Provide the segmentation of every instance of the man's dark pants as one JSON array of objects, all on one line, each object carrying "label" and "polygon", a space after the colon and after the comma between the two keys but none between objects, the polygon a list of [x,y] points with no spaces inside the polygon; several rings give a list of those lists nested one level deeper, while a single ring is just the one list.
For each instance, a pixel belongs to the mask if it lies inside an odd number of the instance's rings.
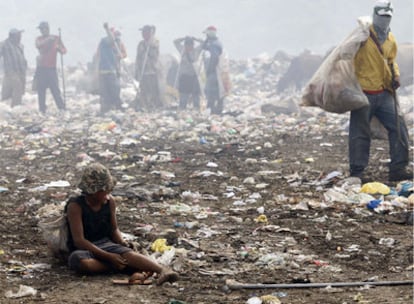
[{"label": "man's dark pants", "polygon": [[390,172],[395,172],[403,169],[407,166],[409,161],[408,148],[408,132],[403,117],[399,116],[400,137],[398,134],[394,101],[392,94],[388,90],[378,94],[366,94],[371,105],[357,110],[351,111],[349,137],[349,150],[350,172],[350,176],[360,176],[368,164],[371,138],[370,125],[370,121],[373,116],[376,116],[386,129],[388,133],[389,144],[391,161],[389,165]]},{"label": "man's dark pants", "polygon": [[62,98],[60,89],[59,88],[58,77],[56,68],[52,68],[38,67],[36,71],[36,88],[38,93],[38,97],[39,107],[40,112],[45,113],[46,111],[46,90],[49,88],[57,106],[59,110],[65,110],[65,105]]}]

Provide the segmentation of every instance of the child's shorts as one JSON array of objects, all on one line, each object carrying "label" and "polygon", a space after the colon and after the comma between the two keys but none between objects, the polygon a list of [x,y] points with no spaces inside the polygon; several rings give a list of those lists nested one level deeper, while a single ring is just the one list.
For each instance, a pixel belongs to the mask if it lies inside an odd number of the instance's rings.
[{"label": "child's shorts", "polygon": [[[113,242],[107,238],[100,240],[92,243],[99,248],[107,252],[119,254],[123,254],[127,252],[132,251],[132,249]],[[80,261],[83,259],[92,259],[96,258],[91,251],[84,250],[75,250],[69,255],[68,262],[69,267],[73,270],[78,271],[80,266]],[[104,261],[101,262],[105,263]]]}]

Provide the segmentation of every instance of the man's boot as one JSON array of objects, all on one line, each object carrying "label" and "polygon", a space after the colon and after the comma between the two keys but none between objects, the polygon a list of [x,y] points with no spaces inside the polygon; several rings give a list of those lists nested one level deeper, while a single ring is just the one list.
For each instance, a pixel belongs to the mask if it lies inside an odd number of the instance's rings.
[{"label": "man's boot", "polygon": [[389,181],[396,181],[409,180],[413,180],[413,171],[407,168],[404,168],[396,170],[391,170],[389,173]]}]

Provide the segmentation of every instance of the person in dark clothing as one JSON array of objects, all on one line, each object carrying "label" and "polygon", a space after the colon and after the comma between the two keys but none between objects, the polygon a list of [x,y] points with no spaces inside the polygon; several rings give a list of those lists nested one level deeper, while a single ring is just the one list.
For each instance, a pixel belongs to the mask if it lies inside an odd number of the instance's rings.
[{"label": "person in dark clothing", "polygon": [[85,168],[79,186],[82,191],[82,195],[68,199],[66,210],[69,229],[68,245],[70,252],[68,263],[70,268],[81,273],[100,273],[112,270],[118,271],[127,270],[134,273],[130,278],[130,283],[141,283],[154,274],[158,275],[157,284],[160,285],[166,282],[175,282],[178,278],[178,274],[170,269],[157,263],[150,258],[132,250],[122,236],[117,224],[115,200],[110,194],[117,182],[106,167],[98,163],[93,163]]},{"label": "person in dark clothing", "polygon": [[219,61],[223,51],[223,48],[221,43],[218,39],[216,35],[216,28],[213,26],[209,26],[204,32],[206,35],[206,39],[203,44],[203,48],[206,52],[208,56],[204,59],[205,67],[206,78],[205,93],[207,101],[207,108],[211,109],[211,114],[221,114],[223,110],[223,100],[224,98],[222,92],[222,82],[219,71]]},{"label": "person in dark clothing", "polygon": [[[200,110],[200,97],[201,89],[200,91],[199,72],[198,62],[202,49],[203,40],[187,36],[187,37],[175,39],[174,43],[181,56],[181,60],[177,70],[177,76],[178,80],[179,102],[179,109],[182,110],[186,109],[188,103],[192,103],[195,110]],[[196,40],[200,44],[196,47],[193,45]],[[174,86],[178,85],[175,82]]]},{"label": "person in dark clothing", "polygon": [[2,101],[11,98],[11,107],[21,104],[23,95],[25,91],[26,78],[27,62],[25,58],[23,46],[21,43],[21,36],[22,30],[10,29],[8,38],[0,44],[0,57],[3,57],[4,61],[4,75],[1,96]]},{"label": "person in dark clothing", "polygon": [[39,55],[37,58],[37,63],[35,75],[35,85],[38,95],[39,109],[42,114],[46,113],[46,90],[49,88],[59,110],[65,110],[66,108],[59,87],[56,65],[57,61],[57,53],[66,54],[67,51],[59,36],[51,35],[48,22],[42,21],[38,27],[42,35],[36,39],[36,47],[39,51]]},{"label": "person in dark clothing", "polygon": [[121,34],[119,31],[109,30],[111,35],[102,38],[99,44],[97,53],[99,72],[99,89],[101,108],[101,115],[112,109],[122,109],[122,102],[120,96],[121,89],[120,82],[120,61],[127,56],[125,48],[120,39]]}]

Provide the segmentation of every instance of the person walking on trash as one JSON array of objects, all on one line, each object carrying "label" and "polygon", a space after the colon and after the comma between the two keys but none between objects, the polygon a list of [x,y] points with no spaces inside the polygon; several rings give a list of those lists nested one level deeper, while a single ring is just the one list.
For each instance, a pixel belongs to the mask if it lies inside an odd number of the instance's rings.
[{"label": "person walking on trash", "polygon": [[208,26],[204,32],[206,35],[206,39],[203,44],[203,48],[206,52],[205,51],[204,61],[206,77],[205,93],[207,101],[207,106],[211,111],[212,114],[221,114],[223,110],[223,104],[225,92],[224,93],[223,78],[222,80],[219,64],[223,51],[223,47],[217,36],[217,30],[215,26]]},{"label": "person walking on trash", "polygon": [[101,108],[100,111],[102,115],[113,109],[120,110],[122,109],[122,103],[120,95],[121,91],[120,77],[121,61],[123,59],[127,56],[125,47],[121,40],[121,34],[119,31],[112,29],[107,29],[108,35],[102,38],[99,44],[96,56],[98,61],[99,79],[99,91]]},{"label": "person walking on trash", "polygon": [[116,204],[111,192],[116,185],[116,181],[105,166],[99,163],[92,163],[85,168],[78,186],[82,192],[79,196],[70,198],[65,206],[69,228],[68,246],[70,251],[68,262],[70,268],[80,273],[101,273],[109,271],[128,271],[133,273],[129,280],[129,284],[144,284],[155,272],[158,276],[156,283],[160,285],[166,282],[175,282],[178,278],[178,274],[170,269],[157,263],[150,258],[134,251],[122,237],[117,224],[116,211]]},{"label": "person walking on trash", "polygon": [[41,32],[41,36],[37,37],[35,44],[39,52],[39,56],[37,58],[37,63],[34,80],[35,82],[34,86],[36,89],[38,94],[39,110],[42,114],[46,114],[46,90],[49,88],[59,110],[65,110],[66,108],[60,91],[56,66],[57,60],[57,53],[66,54],[67,50],[63,44],[59,36],[53,35],[50,34],[50,30],[48,22],[44,21],[39,24],[38,28]]},{"label": "person walking on trash", "polygon": [[139,83],[140,89],[140,93],[137,97],[137,108],[140,108],[151,111],[156,109],[160,109],[163,105],[160,89],[160,84],[159,53],[159,42],[155,35],[155,26],[150,25],[146,25],[140,29],[142,32],[142,38],[137,47],[137,52],[135,64],[135,78]]},{"label": "person walking on trash", "polygon": [[24,48],[21,42],[21,33],[24,31],[13,28],[9,32],[8,38],[0,44],[0,58],[3,57],[4,63],[4,76],[2,86],[1,99],[4,100],[11,98],[11,107],[13,107],[21,104],[23,96],[25,92],[27,62],[24,55]]},{"label": "person walking on trash", "polygon": [[399,70],[396,62],[397,48],[396,40],[389,27],[394,11],[391,2],[386,0],[380,0],[375,3],[373,11],[373,23],[370,28],[370,37],[361,46],[354,59],[355,73],[362,89],[369,101],[369,106],[352,111],[350,116],[349,147],[350,175],[366,180],[364,170],[368,164],[371,138],[370,129],[370,120],[375,115],[386,129],[388,134],[391,161],[389,165],[389,181],[396,181],[413,179],[413,173],[407,166],[409,162],[408,144],[408,132],[403,117],[399,115],[395,91],[400,86],[399,79]]},{"label": "person walking on trash", "polygon": [[[177,75],[174,86],[176,86],[178,80],[179,102],[179,109],[182,110],[186,109],[188,103],[192,103],[195,110],[200,110],[200,93],[201,93],[199,77],[199,58],[203,48],[203,40],[188,36],[174,40],[174,44],[181,56],[181,60],[177,71]],[[200,44],[196,47],[194,46],[195,42]]]}]

